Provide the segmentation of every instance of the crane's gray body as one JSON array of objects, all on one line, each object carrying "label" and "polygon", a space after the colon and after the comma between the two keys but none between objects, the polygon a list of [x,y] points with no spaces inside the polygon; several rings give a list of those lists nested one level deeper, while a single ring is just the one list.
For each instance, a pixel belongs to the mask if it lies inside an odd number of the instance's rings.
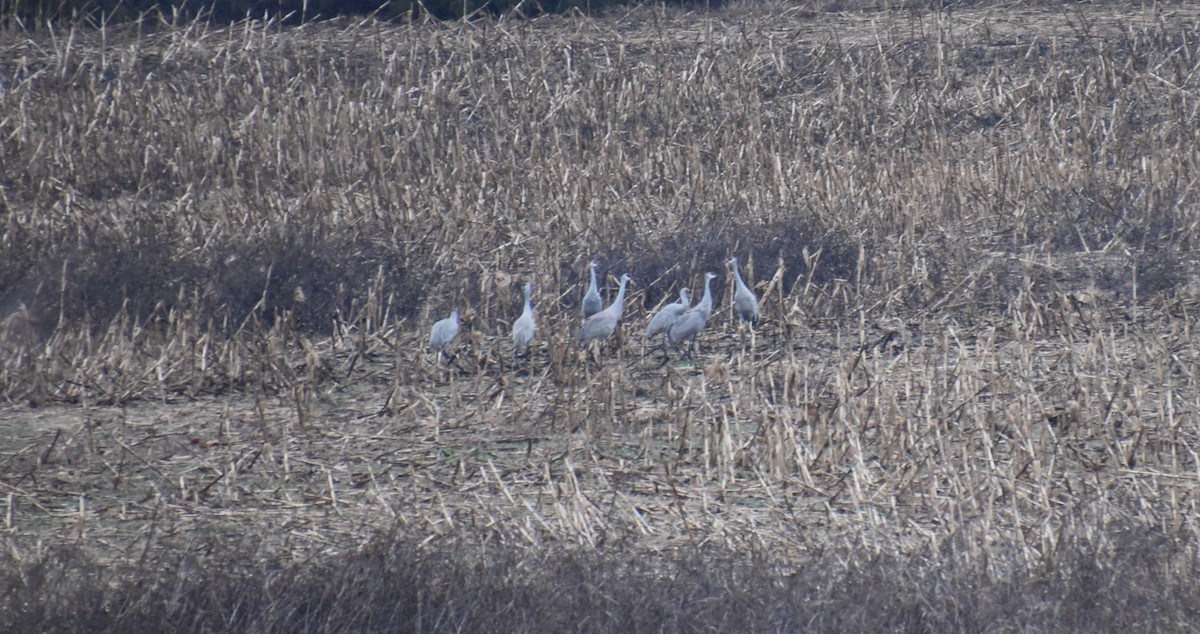
[{"label": "crane's gray body", "polygon": [[458,333],[459,329],[459,312],[456,307],[450,316],[435,323],[432,328],[429,343],[430,347],[441,352],[451,343]]},{"label": "crane's gray body", "polygon": [[757,298],[753,292],[745,283],[738,268],[737,258],[733,257],[728,262],[734,273],[736,287],[734,301],[734,310],[740,320],[747,323],[754,324],[759,320],[759,312]]},{"label": "crane's gray body", "polygon": [[527,350],[535,335],[536,331],[536,325],[531,300],[531,283],[526,283],[524,291],[524,306],[523,311],[519,318],[514,322],[512,333],[514,348],[517,351]]},{"label": "crane's gray body", "polygon": [[627,283],[630,279],[626,273],[620,279],[620,284],[617,296],[613,303],[606,308],[586,318],[578,333],[579,340],[585,344],[594,341],[603,341],[612,335],[623,313],[623,304]]},{"label": "crane's gray body", "polygon": [[680,300],[665,306],[652,318],[647,327],[645,338],[650,340],[661,334],[665,339],[668,332],[671,327],[689,307],[690,301],[688,290],[684,287],[680,292]]},{"label": "crane's gray body", "polygon": [[692,342],[696,336],[706,325],[712,311],[711,280],[716,277],[716,273],[708,272],[705,276],[705,289],[703,297],[697,305],[685,311],[675,322],[668,331],[668,340],[672,345],[678,347],[681,342]]}]

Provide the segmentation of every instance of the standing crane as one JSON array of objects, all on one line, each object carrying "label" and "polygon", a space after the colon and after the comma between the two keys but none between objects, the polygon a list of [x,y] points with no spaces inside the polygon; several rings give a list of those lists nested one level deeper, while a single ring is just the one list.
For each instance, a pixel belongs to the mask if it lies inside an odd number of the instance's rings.
[{"label": "standing crane", "polygon": [[645,335],[646,340],[650,341],[659,335],[663,335],[664,343],[667,338],[670,328],[690,306],[689,291],[683,287],[679,292],[680,297],[679,301],[664,306],[650,321],[647,327]]},{"label": "standing crane", "polygon": [[758,300],[754,293],[744,281],[740,273],[736,257],[731,257],[727,263],[732,269],[735,279],[736,289],[734,299],[734,310],[740,321],[753,325],[759,320]]},{"label": "standing crane", "polygon": [[685,311],[675,322],[668,331],[668,341],[677,348],[681,342],[688,342],[688,355],[690,358],[696,335],[706,326],[708,320],[711,315],[713,302],[711,292],[711,281],[718,275],[708,271],[705,275],[705,289],[701,300],[697,305]]},{"label": "standing crane", "polygon": [[626,273],[621,276],[618,293],[614,301],[606,308],[586,318],[578,333],[579,340],[585,344],[595,341],[602,341],[608,339],[613,333],[623,314],[623,305],[627,284],[631,279]]},{"label": "standing crane", "polygon": [[445,350],[457,335],[459,331],[459,312],[457,306],[449,317],[443,319],[436,322],[432,327],[429,342],[429,347],[438,351],[439,358],[445,355]]},{"label": "standing crane", "polygon": [[531,301],[532,293],[531,283],[526,282],[524,289],[524,304],[523,311],[520,316],[513,324],[512,333],[514,348],[514,358],[522,352],[527,352],[536,332],[536,324]]}]

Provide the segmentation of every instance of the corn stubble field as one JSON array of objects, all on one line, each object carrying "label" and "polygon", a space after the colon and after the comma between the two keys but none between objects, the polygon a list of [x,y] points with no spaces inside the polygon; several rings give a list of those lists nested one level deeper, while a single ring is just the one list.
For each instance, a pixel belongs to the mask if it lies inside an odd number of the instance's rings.
[{"label": "corn stubble field", "polygon": [[[288,27],[254,20],[229,27],[195,22],[5,33],[0,54],[0,318],[1,620],[19,631],[381,631],[1194,630],[1200,619],[1197,501],[1200,467],[1200,349],[1195,338],[1200,66],[1196,8],[1185,4],[981,4],[949,11],[753,4],[704,13],[638,8],[596,18],[566,17],[405,26],[347,20]],[[717,309],[692,361],[642,346],[648,314],[686,285],[698,299],[705,271],[716,271]],[[621,272],[634,278],[622,330],[591,364],[573,343],[588,259],[599,258],[609,297]],[[738,255],[765,314],[754,334],[735,324],[726,258]],[[514,363],[508,329],[531,280],[540,328],[530,358]],[[459,305],[465,321],[451,364],[422,353],[430,325]]]}]

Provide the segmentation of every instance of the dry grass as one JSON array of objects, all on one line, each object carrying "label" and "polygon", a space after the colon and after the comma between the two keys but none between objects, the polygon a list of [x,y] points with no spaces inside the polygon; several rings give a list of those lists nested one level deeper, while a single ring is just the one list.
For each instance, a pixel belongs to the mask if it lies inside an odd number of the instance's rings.
[{"label": "dry grass", "polygon": [[[0,491],[8,556],[0,612],[34,629],[154,629],[184,620],[195,630],[498,629],[513,631],[860,629],[1185,629],[1194,623],[1200,354],[1189,322],[1196,309],[1199,15],[1193,7],[971,7],[960,11],[840,13],[737,3],[706,15],[643,8],[602,17],[401,26],[376,23],[163,25],[151,30],[80,30],[0,40],[0,310],[0,391],[8,401],[0,426]],[[765,322],[754,335],[738,330],[725,295],[694,363],[643,352],[639,335],[648,310],[736,254],[763,299]],[[590,366],[571,343],[588,258],[635,279],[623,336]],[[525,280],[533,280],[540,328],[532,359],[514,368],[507,333]],[[465,331],[452,365],[436,365],[420,351],[430,323],[462,305]]]}]

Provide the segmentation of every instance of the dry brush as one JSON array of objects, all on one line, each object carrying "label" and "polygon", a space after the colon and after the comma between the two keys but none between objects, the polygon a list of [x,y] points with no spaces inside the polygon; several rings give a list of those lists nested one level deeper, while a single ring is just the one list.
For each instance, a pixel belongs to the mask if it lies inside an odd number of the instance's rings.
[{"label": "dry brush", "polygon": [[[710,15],[642,8],[604,17],[407,25],[338,21],[293,27],[250,21],[226,28],[200,22],[3,36],[0,57],[0,333],[5,522],[9,551],[42,564],[10,583],[36,587],[55,559],[37,551],[37,540],[77,542],[85,554],[136,576],[157,564],[156,588],[169,588],[213,551],[205,536],[245,533],[265,561],[316,561],[289,592],[366,591],[344,560],[393,579],[396,557],[424,571],[436,596],[463,585],[477,557],[510,584],[470,585],[460,626],[504,595],[528,617],[552,618],[534,591],[512,598],[513,578],[554,586],[588,563],[647,588],[719,551],[713,571],[730,586],[767,588],[722,617],[729,629],[775,629],[804,620],[831,628],[986,629],[985,615],[1035,626],[1180,626],[1194,603],[1179,579],[1194,580],[1200,358],[1189,319],[1195,312],[1198,14],[1185,6],[1155,5],[1134,10],[983,6],[952,12],[827,13],[782,6],[730,6]],[[726,289],[694,363],[643,353],[638,328],[625,327],[596,366],[571,343],[588,259],[636,279],[625,315],[632,323],[736,254],[762,300],[765,322],[752,333],[737,328]],[[211,618],[234,608],[192,586],[194,602],[106,594],[100,612],[64,612],[64,619],[111,618],[122,600],[149,623],[161,602]],[[567,600],[610,628],[673,629],[661,622],[614,620],[604,603],[646,607],[600,575]],[[273,597],[278,577],[221,567],[217,588],[253,588],[263,617],[245,629],[297,628]],[[1120,596],[1104,575],[1136,575],[1159,592],[1149,612],[1119,600],[1096,612],[1051,610],[1084,595]],[[540,330],[530,358],[514,366],[507,335],[526,281],[533,281]],[[430,323],[462,306],[464,329],[453,365],[434,365],[420,351]],[[701,575],[678,574],[694,597],[667,611],[686,630],[706,591]],[[1152,570],[1139,572],[1122,553],[1160,550]],[[374,607],[347,622],[395,625]],[[442,577],[420,557],[447,557],[457,565]],[[886,589],[876,602],[853,590],[871,581]],[[625,569],[616,553],[641,553],[649,563]],[[452,607],[421,594],[405,605]],[[405,621],[449,627],[426,612]]]}]

